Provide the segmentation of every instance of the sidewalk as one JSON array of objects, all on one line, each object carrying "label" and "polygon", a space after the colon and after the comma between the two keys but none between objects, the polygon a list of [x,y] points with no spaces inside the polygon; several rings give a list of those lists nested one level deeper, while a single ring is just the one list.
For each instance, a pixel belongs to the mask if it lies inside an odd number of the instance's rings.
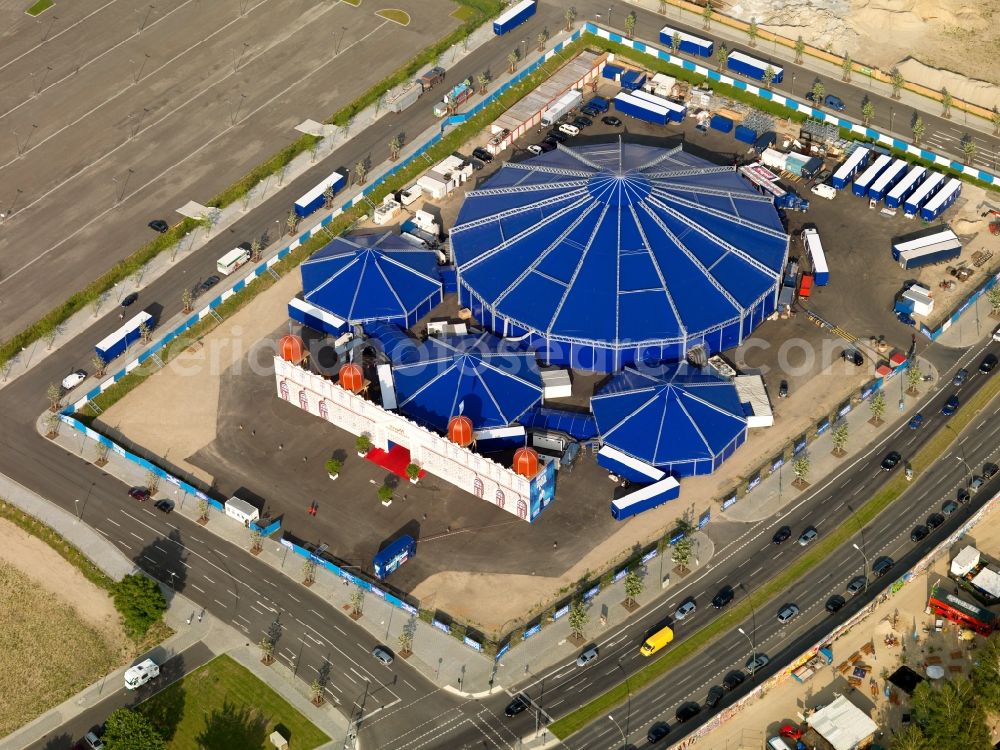
[{"label": "sidewalk", "polygon": [[[201,622],[187,619],[201,608],[182,595],[163,589],[169,604],[163,620],[176,633],[144,655],[162,664],[201,640],[216,655],[228,653],[323,730],[333,740],[323,747],[329,749],[342,747],[348,726],[346,718],[329,703],[318,709],[310,702],[307,687],[302,681],[292,679],[288,670],[277,663],[270,667],[261,665],[254,646],[246,647],[246,637],[235,628],[207,614]],[[0,496],[45,523],[83,552],[108,575],[117,580],[127,574],[141,572],[110,541],[85,523],[81,523],[71,514],[0,474]],[[0,741],[0,750],[14,750],[35,742],[119,689],[127,666],[123,666]]]},{"label": "sidewalk", "polygon": [[955,348],[968,348],[987,339],[1000,324],[1000,320],[990,317],[992,309],[985,294],[982,294],[972,306],[965,310],[957,322],[953,324],[939,336],[936,342],[944,346]]},{"label": "sidewalk", "polygon": [[[843,73],[839,65],[805,55],[801,66],[830,80],[840,81]],[[941,104],[905,89],[900,92],[899,102],[922,112],[928,112],[935,115],[940,113]],[[702,28],[704,22],[700,15],[668,5],[666,15],[662,16],[664,25],[678,21],[696,30]],[[963,110],[955,110],[952,122],[961,122],[962,127],[988,135],[994,135],[993,123],[974,115],[967,115]],[[717,21],[712,22],[710,34],[743,47],[747,47],[747,34]],[[870,78],[866,78],[855,72],[853,83],[857,88],[864,88],[887,98],[892,96],[892,85]],[[763,56],[772,51],[783,59],[793,59],[794,50],[761,39],[757,46]],[[629,4],[659,15],[659,0],[624,0]],[[658,38],[658,29],[637,28],[637,38],[644,38],[657,47],[664,48]],[[797,99],[802,99],[802,92],[791,90],[787,82],[774,88]],[[890,134],[908,142],[912,140],[912,132],[896,130],[883,132]],[[712,59],[701,59],[699,63],[714,69]],[[962,153],[948,154],[959,163],[964,161]],[[626,14],[619,12],[612,18],[622,21]],[[620,31],[620,23],[615,23],[616,31]],[[601,18],[601,25],[606,25],[606,19]]]}]

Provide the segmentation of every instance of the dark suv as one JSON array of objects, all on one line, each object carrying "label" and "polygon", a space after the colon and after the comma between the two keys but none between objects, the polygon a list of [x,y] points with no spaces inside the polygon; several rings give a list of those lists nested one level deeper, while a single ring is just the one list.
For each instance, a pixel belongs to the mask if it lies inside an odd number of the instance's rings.
[{"label": "dark suv", "polygon": [[478,147],[473,150],[472,155],[477,159],[487,164],[491,163],[494,159],[493,155],[488,151],[482,147]]},{"label": "dark suv", "polygon": [[722,687],[716,685],[711,687],[708,692],[705,702],[705,706],[708,708],[715,708],[721,701],[725,693]]},{"label": "dark suv", "polygon": [[734,589],[730,586],[725,586],[718,592],[712,600],[713,607],[720,609],[732,602],[734,598]]},{"label": "dark suv", "polygon": [[872,566],[872,571],[875,577],[879,578],[885,575],[890,571],[894,564],[892,558],[884,556],[877,559]]},{"label": "dark suv", "polygon": [[746,677],[741,671],[732,671],[726,675],[723,681],[723,687],[730,692],[734,690],[745,681]]}]

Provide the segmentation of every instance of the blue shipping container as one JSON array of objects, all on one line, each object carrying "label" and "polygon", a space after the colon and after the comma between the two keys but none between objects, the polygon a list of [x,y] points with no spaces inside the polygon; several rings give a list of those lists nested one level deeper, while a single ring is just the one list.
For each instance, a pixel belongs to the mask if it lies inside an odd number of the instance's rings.
[{"label": "blue shipping container", "polygon": [[617,81],[624,71],[621,67],[611,64],[606,64],[602,71],[602,77],[613,81]]},{"label": "blue shipping container", "polygon": [[646,80],[645,74],[638,71],[627,71],[622,75],[621,82],[621,86],[626,89],[634,91],[642,87]]},{"label": "blue shipping container", "polygon": [[727,66],[731,70],[756,80],[763,81],[767,68],[770,67],[774,75],[772,79],[773,84],[781,83],[783,79],[783,68],[780,67],[739,51],[732,51],[727,58]]},{"label": "blue shipping container", "polygon": [[493,28],[496,35],[503,35],[524,22],[530,17],[535,14],[537,7],[535,0],[521,0],[523,1],[511,7],[494,21]]},{"label": "blue shipping container", "polygon": [[613,500],[611,504],[611,515],[616,520],[621,521],[645,511],[656,507],[679,497],[680,491],[679,482],[673,477],[669,477],[632,492],[620,498]]},{"label": "blue shipping container", "polygon": [[106,363],[123,353],[130,344],[138,340],[141,336],[141,330],[143,323],[150,331],[155,327],[156,321],[148,312],[141,312],[121,326],[118,330],[106,337],[95,346],[95,350],[98,356]]},{"label": "blue shipping container", "polygon": [[373,562],[374,573],[379,580],[383,580],[416,554],[416,543],[412,536],[404,535],[392,542],[374,556]]},{"label": "blue shipping container", "polygon": [[665,125],[669,119],[669,111],[664,108],[629,94],[620,93],[613,100],[616,111],[627,116],[653,123]]},{"label": "blue shipping container", "polygon": [[738,125],[735,130],[735,136],[736,140],[749,144],[753,144],[756,140],[757,136],[755,131],[742,125]]},{"label": "blue shipping container", "polygon": [[733,128],[733,121],[730,119],[724,116],[716,114],[711,117],[710,124],[711,128],[724,133],[729,133]]},{"label": "blue shipping container", "polygon": [[344,187],[346,181],[344,176],[338,172],[334,172],[297,200],[294,205],[294,212],[300,217],[306,217],[323,206],[325,199],[324,195],[328,187],[332,187],[335,194]]},{"label": "blue shipping container", "polygon": [[673,39],[674,34],[677,33],[680,39],[679,51],[692,55],[704,57],[711,57],[714,53],[714,43],[711,39],[707,39],[683,32],[668,26],[664,26],[660,31],[659,36],[661,43],[672,49]]}]

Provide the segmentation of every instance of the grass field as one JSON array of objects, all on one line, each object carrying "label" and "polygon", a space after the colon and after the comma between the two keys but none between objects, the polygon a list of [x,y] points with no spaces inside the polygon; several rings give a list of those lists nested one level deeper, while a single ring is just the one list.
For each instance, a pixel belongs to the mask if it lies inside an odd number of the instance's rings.
[{"label": "grass field", "polygon": [[0,737],[5,736],[45,711],[59,704],[117,667],[122,659],[116,645],[107,640],[104,634],[80,619],[74,610],[49,594],[15,568],[0,561],[0,633],[6,646],[0,650]]},{"label": "grass field", "polygon": [[475,20],[477,16],[477,13],[475,9],[471,7],[463,5],[455,9],[450,15],[463,23],[469,22]]},{"label": "grass field", "polygon": [[295,750],[309,750],[329,741],[328,737],[294,708],[246,669],[223,654],[140,705],[139,709],[157,725],[167,738],[169,750],[265,750],[270,733],[277,728]]},{"label": "grass field", "polygon": [[38,0],[30,6],[25,12],[29,15],[33,16],[37,16],[54,5],[54,0]]},{"label": "grass field", "polygon": [[398,9],[383,9],[376,11],[375,14],[388,20],[403,26],[408,26],[411,20],[409,14],[405,11]]}]

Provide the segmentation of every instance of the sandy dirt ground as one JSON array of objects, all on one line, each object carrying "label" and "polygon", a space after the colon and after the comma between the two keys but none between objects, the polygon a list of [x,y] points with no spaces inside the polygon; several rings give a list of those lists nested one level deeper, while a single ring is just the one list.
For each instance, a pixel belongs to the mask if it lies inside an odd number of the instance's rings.
[{"label": "sandy dirt ground", "polygon": [[104,591],[89,581],[75,568],[45,543],[6,520],[0,519],[0,559],[8,563],[30,578],[52,595],[74,609],[83,620],[108,636],[109,640],[116,646],[125,644],[126,638],[121,628],[118,615],[111,597]]},{"label": "sandy dirt ground", "polygon": [[[933,617],[924,613],[930,588],[940,579],[946,583],[949,558],[969,543],[994,558],[1000,553],[1000,513],[994,511],[951,549],[951,555],[937,561],[931,571],[914,579],[897,594],[889,598],[869,616],[833,644],[834,664],[820,670],[803,685],[790,678],[748,706],[729,721],[688,746],[687,750],[759,750],[767,738],[776,734],[781,725],[788,723],[799,724],[804,709],[827,703],[838,694],[843,694],[880,724],[887,738],[900,729],[902,713],[907,710],[905,696],[897,703],[893,703],[884,696],[884,682],[880,676],[883,670],[893,671],[901,664],[902,648],[885,646],[885,636],[892,634],[905,643],[908,664],[921,671],[926,658],[936,656],[946,668],[959,667],[965,675],[975,654],[958,640],[956,628],[948,622],[941,632],[932,632]],[[836,668],[868,642],[875,643],[874,655],[864,655],[859,663],[871,666],[871,673],[859,689],[853,690]],[[994,741],[1000,740],[1000,721],[995,717],[991,725]],[[876,695],[872,697],[870,680],[873,675],[876,681]],[[920,641],[913,641],[914,630],[919,634]]]}]

